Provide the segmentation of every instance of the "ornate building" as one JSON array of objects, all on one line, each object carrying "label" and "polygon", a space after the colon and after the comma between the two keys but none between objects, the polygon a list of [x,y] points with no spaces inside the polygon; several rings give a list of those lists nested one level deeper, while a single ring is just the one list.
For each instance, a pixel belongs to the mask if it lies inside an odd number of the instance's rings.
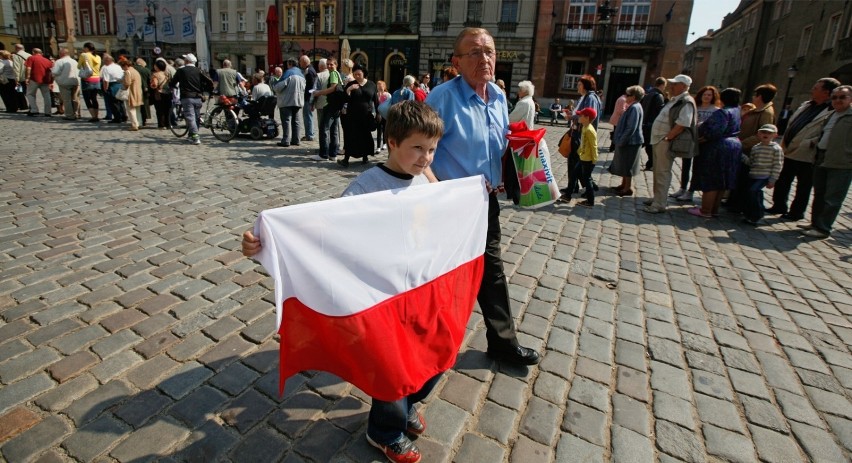
[{"label": "ornate building", "polygon": [[647,85],[659,76],[672,77],[682,71],[686,37],[693,5],[693,0],[666,2],[646,0],[605,0],[599,5],[597,0],[541,0],[538,4],[537,24],[539,28],[536,35],[532,76],[544,103],[555,97],[575,99],[579,97],[575,85],[582,74],[591,74],[603,92],[606,112],[629,85]]},{"label": "ornate building", "polygon": [[714,32],[711,28],[706,34],[687,45],[684,57],[683,72],[692,77],[693,81],[692,88],[694,92],[706,85],[710,62],[712,54],[712,45]]},{"label": "ornate building", "polygon": [[[532,80],[533,46],[536,34],[536,21],[541,2],[533,0],[468,0],[468,2],[444,0],[423,1],[420,20],[421,44],[421,59],[419,64],[414,70],[421,75],[429,71],[434,82],[438,81],[442,69],[451,66],[451,60],[455,38],[464,27],[484,27],[494,36],[497,58],[495,73],[497,79],[503,79],[510,93],[516,94],[518,81]],[[538,24],[539,28],[549,26]],[[394,82],[394,86],[399,86],[399,82]],[[541,94],[537,87],[536,94]]]}]

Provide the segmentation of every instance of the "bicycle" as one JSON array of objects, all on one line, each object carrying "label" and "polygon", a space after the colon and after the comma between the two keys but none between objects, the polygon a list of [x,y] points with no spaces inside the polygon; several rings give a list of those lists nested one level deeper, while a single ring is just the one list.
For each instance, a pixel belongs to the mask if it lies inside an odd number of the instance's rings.
[{"label": "bicycle", "polygon": [[[204,128],[210,129],[216,139],[227,142],[234,138],[238,130],[239,123],[239,119],[233,109],[237,100],[220,97],[216,104],[211,107],[212,97],[207,97],[200,119],[199,129]],[[173,103],[170,112],[170,129],[174,135],[180,138],[186,136],[188,132],[188,126],[184,117],[181,105]]]}]

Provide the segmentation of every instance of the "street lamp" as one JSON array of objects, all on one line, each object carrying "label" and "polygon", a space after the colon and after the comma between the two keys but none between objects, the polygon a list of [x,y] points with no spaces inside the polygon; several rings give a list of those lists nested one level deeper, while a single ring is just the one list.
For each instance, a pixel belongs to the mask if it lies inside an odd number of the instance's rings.
[{"label": "street lamp", "polygon": [[146,25],[153,27],[154,33],[154,48],[158,47],[157,27],[157,23],[156,12],[158,5],[157,1],[149,0],[146,2],[148,15],[146,19]]},{"label": "street lamp", "polygon": [[792,82],[796,75],[798,70],[795,64],[793,64],[787,69],[788,83],[783,102],[783,108],[777,124],[778,126],[779,134],[783,134],[785,132],[789,119],[791,111],[790,109],[791,103],[789,99],[790,90],[792,85]]},{"label": "street lamp", "polygon": [[316,46],[317,36],[317,21],[320,16],[320,12],[317,10],[315,5],[311,5],[313,6],[309,6],[306,12],[307,20],[312,24],[313,38],[313,45],[311,61],[313,62],[316,56],[316,52],[317,44]]},{"label": "street lamp", "polygon": [[612,18],[618,11],[617,6],[610,6],[610,0],[606,0],[598,6],[598,22],[601,27],[602,36],[601,41],[601,55],[600,64],[597,69],[598,73],[598,88],[602,89],[603,78],[605,71],[607,32],[608,26],[611,24]]}]

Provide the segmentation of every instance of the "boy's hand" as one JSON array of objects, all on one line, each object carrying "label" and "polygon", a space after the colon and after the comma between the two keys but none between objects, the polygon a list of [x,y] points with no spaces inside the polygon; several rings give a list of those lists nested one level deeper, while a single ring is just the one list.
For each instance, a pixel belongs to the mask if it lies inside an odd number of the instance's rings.
[{"label": "boy's hand", "polygon": [[247,257],[251,257],[255,255],[261,251],[261,244],[259,238],[254,236],[251,230],[249,230],[243,233],[242,248],[242,254]]},{"label": "boy's hand", "polygon": [[767,189],[773,189],[775,185],[775,184],[773,181],[772,183],[768,183],[766,186]]}]

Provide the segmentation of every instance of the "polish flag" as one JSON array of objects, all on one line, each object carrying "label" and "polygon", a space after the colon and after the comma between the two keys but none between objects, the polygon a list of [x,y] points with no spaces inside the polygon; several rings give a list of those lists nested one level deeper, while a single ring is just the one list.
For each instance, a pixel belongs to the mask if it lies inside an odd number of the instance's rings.
[{"label": "polish flag", "polygon": [[287,377],[305,370],[325,370],[345,379],[373,397],[390,402],[415,392],[431,377],[453,366],[481,283],[488,216],[488,199],[484,178],[480,176],[285,207],[261,212],[254,229],[263,244],[261,253],[256,256],[274,280],[280,351],[281,391]]}]

